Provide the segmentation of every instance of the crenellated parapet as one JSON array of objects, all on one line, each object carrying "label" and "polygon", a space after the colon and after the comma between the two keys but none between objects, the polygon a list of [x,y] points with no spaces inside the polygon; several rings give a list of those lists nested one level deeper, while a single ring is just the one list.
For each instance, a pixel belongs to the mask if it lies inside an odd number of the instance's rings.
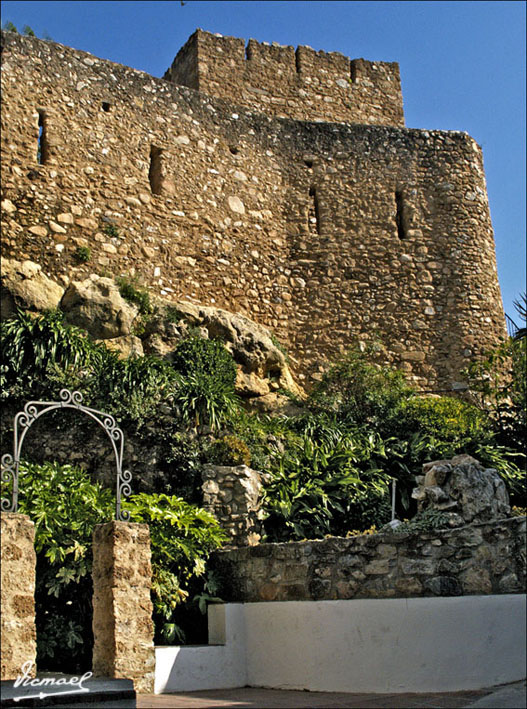
[{"label": "crenellated parapet", "polygon": [[212,34],[198,29],[179,52],[164,78],[177,84],[187,86],[214,97],[222,98],[269,115],[302,120],[379,125],[404,126],[404,118],[399,70],[398,63],[372,62],[361,59],[352,60],[337,52],[316,51],[308,46],[293,47],[258,42],[251,38],[246,47],[243,39]]}]

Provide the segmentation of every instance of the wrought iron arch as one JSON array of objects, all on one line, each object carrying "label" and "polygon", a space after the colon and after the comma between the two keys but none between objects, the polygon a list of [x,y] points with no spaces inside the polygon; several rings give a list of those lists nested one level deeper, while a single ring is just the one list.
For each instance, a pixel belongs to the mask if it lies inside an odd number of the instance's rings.
[{"label": "wrought iron arch", "polygon": [[128,521],[131,513],[121,510],[121,496],[131,494],[131,483],[132,475],[130,471],[122,471],[122,464],[124,444],[124,434],[117,424],[113,416],[82,405],[83,398],[81,392],[62,389],[59,394],[61,401],[48,402],[32,401],[27,402],[23,410],[17,413],[14,420],[14,455],[8,454],[3,455],[1,459],[1,476],[3,481],[8,483],[12,482],[12,499],[2,498],[1,503],[1,511],[18,512],[19,474],[20,455],[24,438],[32,424],[43,415],[53,410],[63,408],[71,408],[86,414],[95,421],[105,430],[109,437],[115,454],[117,472],[116,495],[116,520]]}]

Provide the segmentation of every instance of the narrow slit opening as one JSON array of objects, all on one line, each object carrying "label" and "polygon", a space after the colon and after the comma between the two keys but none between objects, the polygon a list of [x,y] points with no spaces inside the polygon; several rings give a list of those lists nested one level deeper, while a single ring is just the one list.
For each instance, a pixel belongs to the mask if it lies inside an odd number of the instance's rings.
[{"label": "narrow slit opening", "polygon": [[350,63],[350,77],[351,81],[353,84],[357,83],[357,70],[356,65],[353,61],[351,62]]},{"label": "narrow slit opening", "polygon": [[397,190],[395,194],[396,208],[396,221],[397,233],[400,240],[406,239],[406,231],[404,221],[404,208],[403,193]]},{"label": "narrow slit opening", "polygon": [[162,194],[162,149],[155,146],[151,146],[150,156],[149,179],[151,190],[153,194]]},{"label": "narrow slit opening", "polygon": [[37,164],[46,164],[49,156],[49,153],[47,141],[47,134],[46,117],[43,111],[39,110],[38,113],[39,118],[38,121],[38,133],[37,156]]},{"label": "narrow slit opening", "polygon": [[296,72],[299,73],[301,72],[301,68],[300,57],[299,49],[298,46],[295,52],[295,60]]},{"label": "narrow slit opening", "polygon": [[251,48],[249,42],[248,42],[245,48],[245,60],[248,61],[252,59],[252,55]]},{"label": "narrow slit opening", "polygon": [[320,235],[320,223],[319,204],[317,195],[315,187],[311,186],[309,191],[310,201],[308,211],[308,230],[312,233]]}]

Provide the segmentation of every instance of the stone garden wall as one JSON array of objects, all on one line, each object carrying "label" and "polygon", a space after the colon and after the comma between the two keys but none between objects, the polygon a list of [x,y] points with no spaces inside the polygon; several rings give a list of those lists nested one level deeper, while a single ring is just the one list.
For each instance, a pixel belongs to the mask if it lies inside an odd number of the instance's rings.
[{"label": "stone garden wall", "polygon": [[388,533],[282,544],[267,544],[217,552],[214,556],[214,566],[224,577],[223,599],[230,602],[285,601],[293,600],[330,600],[360,598],[387,598],[429,596],[451,596],[520,593],[525,593],[526,571],[525,541],[526,533],[526,517],[518,517],[419,534]]}]

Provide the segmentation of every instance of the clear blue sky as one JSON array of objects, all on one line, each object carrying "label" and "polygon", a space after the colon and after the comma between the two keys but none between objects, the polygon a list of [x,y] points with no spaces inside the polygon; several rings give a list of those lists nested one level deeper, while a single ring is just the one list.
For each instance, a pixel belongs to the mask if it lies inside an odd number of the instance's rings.
[{"label": "clear blue sky", "polygon": [[526,6],[524,2],[437,1],[329,1],[321,2],[186,0],[138,2],[61,2],[1,1],[2,23],[10,20],[20,29],[28,23],[40,37],[46,32],[53,40],[160,77],[168,67],[180,47],[197,27],[221,34],[293,45],[303,44],[328,51],[338,51],[350,57],[400,62],[407,127],[467,131],[483,148],[492,219],[495,232],[500,283],[506,312],[518,321],[513,302],[526,287],[525,210],[525,58]]}]

